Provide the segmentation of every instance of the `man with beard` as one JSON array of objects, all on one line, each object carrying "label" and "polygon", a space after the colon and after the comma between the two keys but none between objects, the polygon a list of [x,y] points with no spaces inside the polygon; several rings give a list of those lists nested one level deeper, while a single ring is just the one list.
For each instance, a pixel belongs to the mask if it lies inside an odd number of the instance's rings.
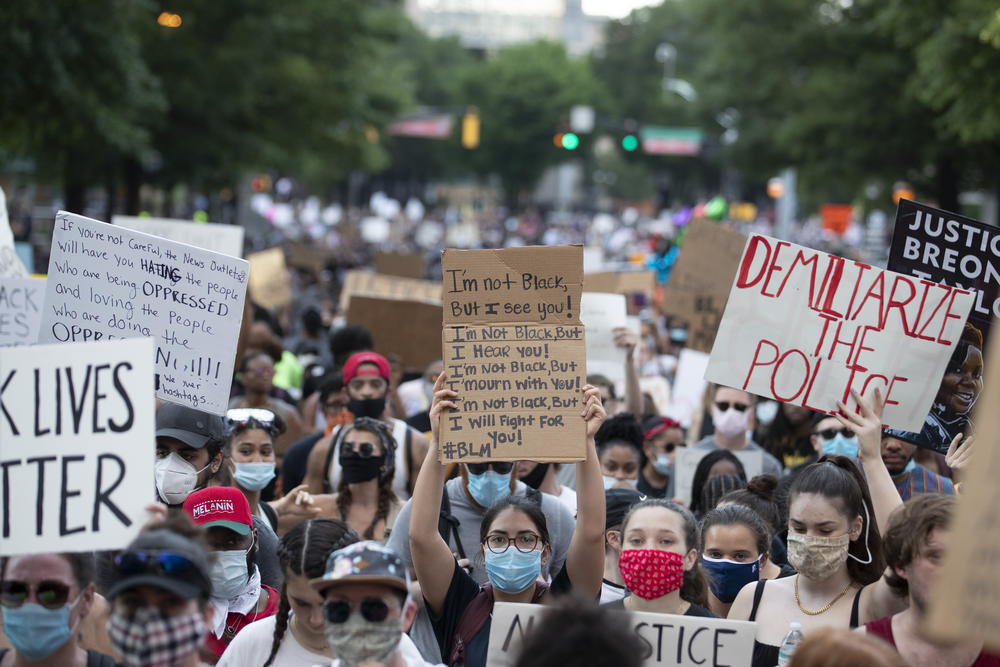
[{"label": "man with beard", "polygon": [[950,479],[943,477],[916,463],[913,459],[918,446],[899,438],[903,435],[909,435],[904,432],[895,432],[891,434],[884,432],[881,443],[881,456],[903,502],[920,493],[934,493],[955,494],[954,487]]},{"label": "man with beard", "polygon": [[[407,425],[405,421],[386,416],[386,400],[392,393],[389,362],[383,356],[373,352],[360,352],[350,357],[345,364],[343,373],[348,399],[347,409],[355,418],[366,417],[379,420],[389,425],[397,445],[395,467],[397,473],[393,483],[393,491],[402,501],[409,498],[429,443],[425,436]],[[305,481],[311,494],[330,493],[338,487],[340,476],[340,466],[338,457],[334,456],[333,445],[341,427],[336,427],[330,434],[317,442],[310,453]]]}]

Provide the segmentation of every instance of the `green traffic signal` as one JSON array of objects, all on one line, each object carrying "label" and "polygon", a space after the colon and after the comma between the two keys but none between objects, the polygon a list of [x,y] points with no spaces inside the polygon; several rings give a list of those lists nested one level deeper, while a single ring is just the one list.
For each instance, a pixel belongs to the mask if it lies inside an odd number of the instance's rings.
[{"label": "green traffic signal", "polygon": [[562,147],[567,150],[572,150],[576,149],[579,145],[580,141],[578,136],[574,133],[569,132],[562,135]]},{"label": "green traffic signal", "polygon": [[621,144],[624,150],[629,152],[633,151],[637,149],[639,144],[637,137],[633,135],[627,135],[622,138]]}]

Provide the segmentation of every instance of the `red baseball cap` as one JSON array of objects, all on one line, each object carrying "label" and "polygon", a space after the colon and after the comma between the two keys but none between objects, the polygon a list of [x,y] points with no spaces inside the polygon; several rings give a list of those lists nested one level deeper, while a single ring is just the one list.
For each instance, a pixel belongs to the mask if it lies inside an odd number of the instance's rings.
[{"label": "red baseball cap", "polygon": [[361,352],[353,355],[348,359],[344,366],[343,373],[345,384],[349,382],[355,377],[359,375],[370,374],[374,374],[370,369],[361,369],[359,372],[359,366],[366,364],[372,364],[377,366],[378,370],[377,374],[384,378],[388,383],[390,380],[390,368],[389,363],[386,358],[379,354],[374,352]]},{"label": "red baseball cap", "polygon": [[191,493],[183,503],[183,510],[197,525],[206,527],[219,526],[228,528],[241,535],[249,535],[253,522],[248,501],[239,489],[232,487],[209,487]]}]

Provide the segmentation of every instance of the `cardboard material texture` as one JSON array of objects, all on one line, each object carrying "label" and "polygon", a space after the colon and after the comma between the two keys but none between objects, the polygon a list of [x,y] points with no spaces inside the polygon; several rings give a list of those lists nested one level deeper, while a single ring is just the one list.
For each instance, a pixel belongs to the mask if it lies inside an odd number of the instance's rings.
[{"label": "cardboard material texture", "polygon": [[887,401],[882,420],[890,427],[911,431],[920,429],[937,393],[937,389],[974,300],[968,291],[887,271],[761,235],[753,235],[747,243],[715,342],[706,374],[707,380],[821,412],[834,413],[838,399],[855,409],[850,390],[869,397],[877,386]]},{"label": "cardboard material texture", "polygon": [[746,241],[744,236],[710,220],[699,218],[690,223],[678,256],[663,291],[661,307],[664,312],[674,315],[689,325],[687,347],[706,354],[711,351]]},{"label": "cardboard material texture", "polygon": [[0,364],[5,378],[0,425],[0,440],[2,444],[3,492],[0,496],[0,555],[120,549],[136,536],[146,519],[145,506],[150,502],[154,460],[153,340],[148,338],[41,346],[24,349],[0,348]]},{"label": "cardboard material texture", "polygon": [[624,389],[626,349],[615,346],[613,328],[627,326],[626,305],[626,296],[619,294],[611,294],[584,292],[581,301],[580,318],[586,329],[587,374],[602,374],[614,384],[617,393]]},{"label": "cardboard material texture", "polygon": [[[756,628],[755,623],[714,618],[640,612],[613,612],[627,613],[636,635],[645,649],[644,666],[669,665],[684,667],[704,667],[708,665],[735,667],[750,667]],[[486,667],[509,667],[516,664],[522,641],[551,609],[545,605],[498,602],[494,604]]]},{"label": "cardboard material texture", "polygon": [[158,398],[222,415],[227,409],[249,271],[249,262],[61,211],[55,220],[43,312],[38,339],[40,343],[101,341],[124,338],[149,337],[155,338],[155,385]]},{"label": "cardboard material texture", "polygon": [[46,278],[0,278],[0,346],[33,345],[37,340],[45,297]]},{"label": "cardboard material texture", "polygon": [[584,289],[588,292],[613,293],[626,295],[636,293],[651,294],[655,284],[655,272],[644,270],[640,271],[607,271],[584,274]]},{"label": "cardboard material texture", "polygon": [[402,277],[423,280],[426,276],[426,268],[422,253],[396,252],[377,252],[374,257],[374,269],[376,274]]},{"label": "cardboard material texture", "polygon": [[580,318],[582,287],[582,246],[538,246],[482,251],[445,250],[442,256],[444,312],[442,339],[444,364],[449,386],[459,394],[459,410],[446,416],[439,452],[441,462],[494,460],[579,461],[585,457],[585,425],[580,416],[586,373],[585,331]]},{"label": "cardboard material texture", "polygon": [[347,273],[341,292],[340,301],[340,310],[347,313],[352,296],[386,297],[401,298],[441,304],[441,282],[411,279],[394,276],[385,276],[362,270],[352,270]]},{"label": "cardboard material texture", "polygon": [[193,221],[162,218],[150,218],[115,215],[112,219],[112,224],[227,255],[234,257],[243,257],[244,229],[238,225],[211,223],[198,223]]},{"label": "cardboard material texture", "polygon": [[323,270],[328,260],[332,259],[332,252],[324,248],[300,242],[293,242],[285,245],[285,252],[286,264],[290,267],[303,269],[317,273]]},{"label": "cardboard material texture", "polygon": [[251,254],[248,258],[250,265],[250,273],[249,290],[252,301],[265,308],[272,308],[284,306],[290,304],[292,300],[292,294],[290,281],[284,258],[284,253],[281,248],[270,248],[270,249]]},{"label": "cardboard material texture", "polygon": [[954,352],[939,386],[937,397],[920,431],[897,435],[906,441],[944,453],[954,436],[960,433],[970,434],[974,430],[970,416],[983,390],[982,375],[985,347],[989,340],[993,315],[1000,314],[1000,229],[956,214],[902,199],[898,206],[888,265],[889,270],[974,291],[975,299],[961,342]]},{"label": "cardboard material texture", "polygon": [[371,332],[375,343],[374,350],[384,355],[397,354],[402,359],[406,370],[422,372],[428,364],[440,358],[440,350],[442,311],[441,305],[401,299],[353,296],[347,315],[347,323],[363,325]]},{"label": "cardboard material texture", "polygon": [[[689,507],[692,501],[692,487],[693,477],[699,463],[706,455],[710,454],[712,450],[696,449],[689,447],[675,449],[676,453],[674,466],[675,484],[675,496],[684,500]],[[731,452],[743,465],[747,480],[763,473],[763,452],[758,450],[740,450]]]}]

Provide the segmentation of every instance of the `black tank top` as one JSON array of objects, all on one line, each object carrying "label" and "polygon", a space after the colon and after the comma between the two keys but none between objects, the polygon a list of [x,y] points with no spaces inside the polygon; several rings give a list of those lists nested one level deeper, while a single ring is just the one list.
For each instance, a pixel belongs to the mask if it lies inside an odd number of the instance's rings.
[{"label": "black tank top", "polygon": [[[764,644],[755,640],[753,648],[751,667],[774,667],[778,662],[780,646]],[[752,607],[748,620],[752,622],[755,621],[757,610],[762,597],[766,580],[758,580],[754,595]],[[858,627],[859,617],[859,606],[862,587],[854,597],[850,620],[850,629]]]}]

